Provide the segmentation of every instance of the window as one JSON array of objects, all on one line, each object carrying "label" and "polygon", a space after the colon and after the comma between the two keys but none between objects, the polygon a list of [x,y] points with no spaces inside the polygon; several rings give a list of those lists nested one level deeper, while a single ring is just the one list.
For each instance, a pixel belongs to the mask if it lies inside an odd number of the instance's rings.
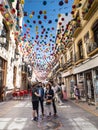
[{"label": "window", "polygon": [[87,43],[89,39],[89,32],[87,32],[84,37],[84,43]]},{"label": "window", "polygon": [[62,56],[61,58],[61,64],[63,64],[64,63],[63,58]]},{"label": "window", "polygon": [[97,19],[92,28],[92,29],[94,33],[94,40],[96,44],[97,42],[97,48],[98,46],[98,21]]},{"label": "window", "polygon": [[64,56],[65,59],[65,63],[67,60],[67,55],[65,53],[65,58]]},{"label": "window", "polygon": [[73,52],[71,50],[70,54],[70,58],[72,61],[73,57]]},{"label": "window", "polygon": [[3,23],[3,29],[1,33],[1,36],[6,38],[7,36],[8,30],[4,22]]},{"label": "window", "polygon": [[79,59],[82,59],[83,57],[83,50],[82,41],[81,39],[78,43],[78,54],[79,52],[78,56],[79,54]]}]

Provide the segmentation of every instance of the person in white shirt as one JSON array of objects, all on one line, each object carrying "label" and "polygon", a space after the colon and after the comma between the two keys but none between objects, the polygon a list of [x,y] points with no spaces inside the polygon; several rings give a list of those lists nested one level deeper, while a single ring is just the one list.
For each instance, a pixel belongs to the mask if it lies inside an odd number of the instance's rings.
[{"label": "person in white shirt", "polygon": [[62,92],[63,100],[67,100],[67,93],[65,84],[62,82],[61,89],[62,87]]},{"label": "person in white shirt", "polygon": [[60,85],[61,84],[56,84],[56,93],[55,93],[57,101],[59,104],[59,105],[63,105],[63,103],[61,99],[62,95],[62,89]]}]

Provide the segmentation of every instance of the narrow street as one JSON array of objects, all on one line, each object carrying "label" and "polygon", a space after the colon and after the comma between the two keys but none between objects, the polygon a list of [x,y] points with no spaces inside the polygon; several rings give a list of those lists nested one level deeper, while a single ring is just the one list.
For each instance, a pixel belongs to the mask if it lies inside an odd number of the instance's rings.
[{"label": "narrow street", "polygon": [[0,104],[0,130],[36,130],[34,129],[39,130],[39,129],[42,130],[98,130],[98,117],[82,109],[70,101],[65,102],[64,105],[60,106],[58,106],[58,117],[56,118],[52,117],[49,119],[46,118],[48,117],[44,117],[42,121],[42,117],[41,119],[40,117],[38,122],[32,121],[31,120],[32,114],[32,110],[31,99],[30,98],[26,98],[22,100],[12,100],[8,102],[9,101],[1,103]]}]

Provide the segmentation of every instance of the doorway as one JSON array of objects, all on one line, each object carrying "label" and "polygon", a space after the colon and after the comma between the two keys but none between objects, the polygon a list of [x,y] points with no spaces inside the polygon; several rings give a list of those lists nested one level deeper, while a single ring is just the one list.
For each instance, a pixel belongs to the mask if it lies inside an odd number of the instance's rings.
[{"label": "doorway", "polygon": [[89,97],[87,96],[91,96],[90,97],[93,102],[95,100],[94,97],[94,89],[92,77],[92,71],[89,71],[85,73],[85,81],[86,87],[85,85],[87,100]]}]

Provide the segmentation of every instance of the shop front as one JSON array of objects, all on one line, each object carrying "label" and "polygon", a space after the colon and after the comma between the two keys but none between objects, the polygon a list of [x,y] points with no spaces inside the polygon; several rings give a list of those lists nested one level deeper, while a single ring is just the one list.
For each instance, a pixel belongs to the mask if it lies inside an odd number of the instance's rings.
[{"label": "shop front", "polygon": [[81,97],[87,101],[89,102],[89,100],[91,104],[95,104],[95,95],[96,91],[95,86],[95,82],[96,78],[94,77],[97,77],[98,73],[98,65],[97,60],[98,62],[98,56],[95,56],[97,57],[93,57],[92,59],[89,59],[81,64],[81,65],[75,67],[74,70],[74,74],[78,75],[77,76],[77,84],[79,85]]},{"label": "shop front", "polygon": [[77,74],[76,73],[77,80],[77,84],[79,88],[80,92],[81,100],[86,101],[86,97],[85,84],[84,72],[82,72]]},{"label": "shop front", "polygon": [[90,100],[90,103],[94,103],[95,102],[94,93],[94,88],[93,75],[93,69],[89,70],[84,72],[85,86],[86,97],[87,101]]},{"label": "shop front", "polygon": [[77,82],[76,75],[73,75],[73,70],[72,69],[64,73],[63,71],[62,76],[64,82],[66,86],[67,94],[68,98],[74,98],[74,84]]}]

